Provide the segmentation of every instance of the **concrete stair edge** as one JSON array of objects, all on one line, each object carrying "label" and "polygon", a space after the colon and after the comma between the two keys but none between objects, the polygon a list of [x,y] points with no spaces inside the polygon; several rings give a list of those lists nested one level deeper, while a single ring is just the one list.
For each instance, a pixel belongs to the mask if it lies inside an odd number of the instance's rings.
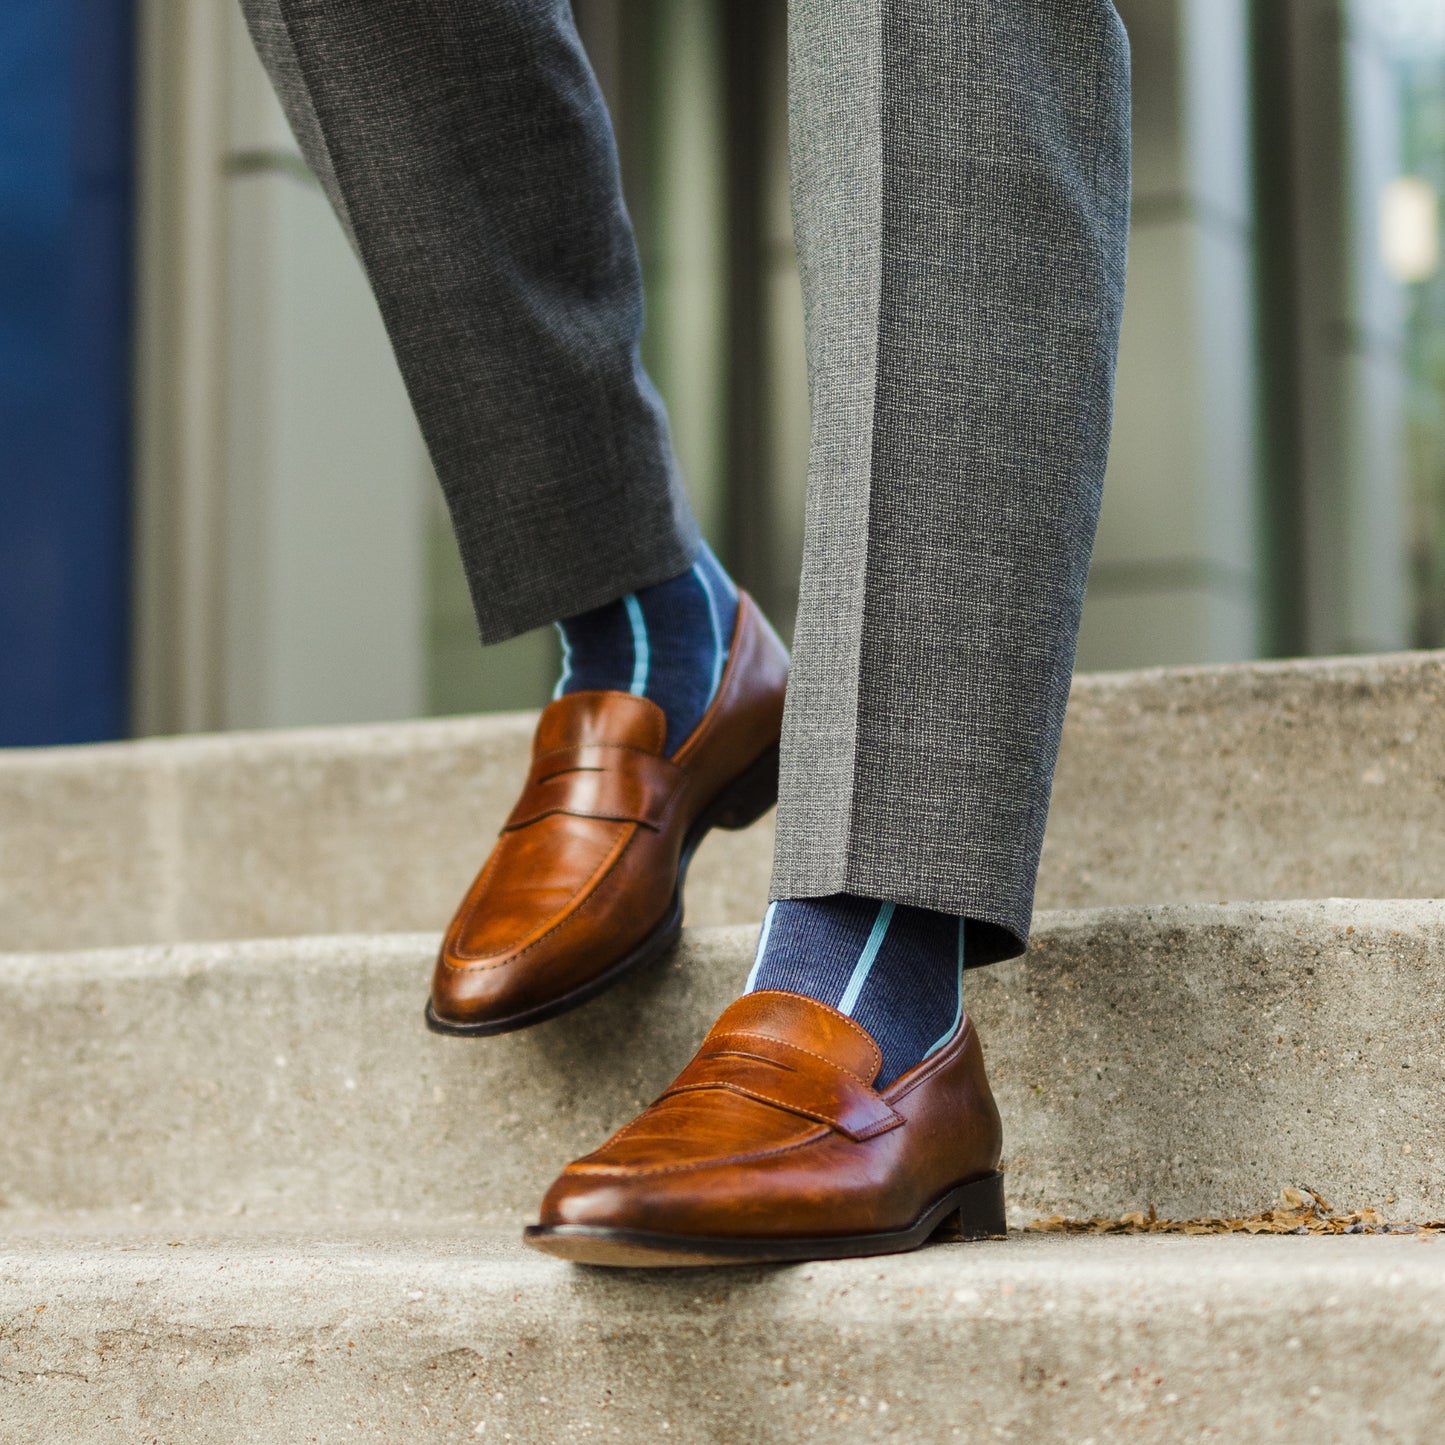
[{"label": "concrete stair edge", "polygon": [[[414,741],[445,746],[497,734],[501,739],[529,741],[539,713],[535,709],[363,722],[301,725],[290,727],[157,735],[88,744],[0,749],[0,773],[85,767],[97,762],[206,762],[231,753],[249,756],[330,750],[388,751]],[[1412,681],[1416,673],[1434,678],[1445,672],[1445,650],[1406,650],[1384,653],[1255,660],[1247,662],[1173,666],[1081,673],[1072,678],[1070,706],[1144,687],[1197,688],[1213,691],[1233,683],[1260,684],[1319,680],[1350,685],[1386,679]]]},{"label": "concrete stair edge", "polygon": [[165,769],[210,764],[233,757],[249,760],[335,753],[382,754],[474,744],[529,743],[539,713],[527,710],[365,722],[147,736],[94,743],[57,746],[0,749],[0,776],[93,768],[98,765]]}]

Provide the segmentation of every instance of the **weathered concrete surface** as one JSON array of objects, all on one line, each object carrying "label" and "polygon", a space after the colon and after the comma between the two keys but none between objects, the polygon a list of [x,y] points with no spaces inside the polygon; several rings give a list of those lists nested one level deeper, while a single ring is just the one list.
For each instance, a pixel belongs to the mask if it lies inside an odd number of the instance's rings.
[{"label": "weathered concrete surface", "polygon": [[[134,1206],[142,1211],[286,1220],[296,1216],[524,1219],[561,1163],[589,1149],[664,1088],[746,976],[753,930],[691,931],[680,953],[579,1011],[524,1033],[481,1042],[436,1038],[419,1021],[435,942],[433,936],[201,945],[0,959],[0,1188],[11,1224],[40,1212]],[[1373,1204],[1397,1219],[1445,1215],[1445,1146],[1439,1105],[1445,1074],[1445,904],[1368,902],[1174,907],[1048,916],[1028,959],[969,975],[968,991],[1005,1117],[1010,1196],[1015,1214],[1119,1212],[1152,1204],[1169,1216],[1255,1213],[1288,1184],[1312,1186],[1340,1208]]]},{"label": "weathered concrete surface", "polygon": [[1445,1217],[1445,903],[1329,900],[1311,903],[1118,909],[1048,916],[1026,958],[969,976],[967,998],[980,1028],[1005,1122],[1013,1207],[1024,1213],[1114,1214],[1153,1203],[1167,1217],[1253,1213],[1286,1184],[1311,1185],[1338,1207],[1373,1204],[1395,1218]]},{"label": "weathered concrete surface", "polygon": [[0,1441],[82,1440],[88,1445],[232,1445],[236,1440],[423,1445],[469,1441],[777,1442],[1095,1442],[1438,1441],[1445,1412],[1445,1244],[1415,1239],[1028,1238],[929,1248],[897,1259],[671,1275],[585,1271],[531,1254],[508,1238],[219,1238],[183,1231],[169,1235],[8,1239],[0,1248]]},{"label": "weathered concrete surface", "polygon": [[564,1161],[587,1150],[662,1090],[745,979],[751,930],[690,933],[685,950],[560,1020],[489,1041],[442,1038],[425,1031],[421,1017],[437,943],[436,936],[351,937],[193,945],[0,959],[0,1196],[14,1213],[135,1206],[150,1211],[288,1219],[295,1216],[522,1219]]},{"label": "weathered concrete surface", "polygon": [[[172,940],[441,928],[512,803],[524,765],[532,718],[511,716],[0,753],[0,949],[65,949]],[[1445,653],[1084,676],[1075,682],[1040,881],[1039,907],[1328,896],[1430,897],[1445,879]],[[691,922],[702,924],[755,921],[766,898],[771,834],[766,823],[744,835],[714,835],[699,854],[688,895]]]},{"label": "weathered concrete surface", "polygon": [[[491,846],[524,778],[535,715],[513,714],[371,726],[242,733],[56,749],[0,750],[0,951],[110,947],[135,943],[339,933],[401,932],[442,928]],[[745,834],[714,832],[694,859],[687,895],[689,921],[702,925],[756,920],[766,905],[772,817]]]},{"label": "weathered concrete surface", "polygon": [[1445,885],[1445,652],[1189,669],[1170,669],[1081,677],[1073,690],[1040,877],[1039,906],[1050,909],[1128,903],[1332,897],[1437,897]]}]

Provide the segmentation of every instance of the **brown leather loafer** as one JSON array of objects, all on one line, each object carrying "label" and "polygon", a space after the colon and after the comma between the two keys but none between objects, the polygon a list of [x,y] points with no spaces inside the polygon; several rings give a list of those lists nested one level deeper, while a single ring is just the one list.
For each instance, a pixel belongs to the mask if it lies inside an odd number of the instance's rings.
[{"label": "brown leather loafer", "polygon": [[535,1024],[588,1000],[627,972],[668,950],[681,930],[683,882],[692,853],[709,828],[745,828],[776,802],[779,742],[788,662],[786,651],[750,597],[741,593],[729,658],[714,701],[696,728],[670,759],[663,756],[667,719],[651,700],[613,691],[577,692],[554,701],[543,711],[535,734],[529,778],[501,836],[450,925],[436,965],[426,1019],[432,1029],[449,1034],[492,1035]]},{"label": "brown leather loafer", "polygon": [[543,1199],[540,1223],[525,1230],[526,1242],[546,1252],[581,1263],[626,1266],[678,1266],[816,1259],[903,1252],[930,1240],[993,1237],[1005,1234],[999,1115],[989,1087],[977,1036],[967,1016],[946,1046],[880,1092],[872,1087],[882,1060],[876,1043],[857,1023],[826,1005],[786,992],[764,991],[744,996],[725,1011],[690,1064],[658,1101],[594,1152],[568,1166]]}]

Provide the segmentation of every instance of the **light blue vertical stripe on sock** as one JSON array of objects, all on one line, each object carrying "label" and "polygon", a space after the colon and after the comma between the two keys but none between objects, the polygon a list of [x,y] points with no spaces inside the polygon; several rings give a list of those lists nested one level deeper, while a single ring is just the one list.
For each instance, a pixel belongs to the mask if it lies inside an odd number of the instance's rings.
[{"label": "light blue vertical stripe on sock", "polygon": [[561,640],[562,654],[562,671],[552,694],[553,701],[563,696],[572,674],[572,655],[570,642],[565,627],[559,622],[555,624]]},{"label": "light blue vertical stripe on sock", "polygon": [[958,979],[958,991],[956,1012],[952,1023],[947,1031],[927,1050],[923,1057],[929,1057],[949,1041],[957,1030],[963,1014],[963,985],[965,920],[961,917],[958,921],[958,947],[957,951]]},{"label": "light blue vertical stripe on sock", "polygon": [[635,594],[628,594],[624,599],[632,630],[634,647],[634,667],[630,690],[633,695],[645,696],[650,664],[650,651],[646,623],[642,608]]},{"label": "light blue vertical stripe on sock", "polygon": [[777,905],[777,901],[772,901],[766,910],[755,955],[755,959],[747,979],[743,992],[748,993],[753,991],[761,968]]},{"label": "light blue vertical stripe on sock", "polygon": [[713,639],[713,664],[708,696],[708,703],[715,697],[720,683],[725,657],[725,651],[717,605],[711,584],[699,562],[694,562],[692,571],[702,588],[707,601]]},{"label": "light blue vertical stripe on sock", "polygon": [[850,1016],[857,1003],[875,960],[880,950],[895,910],[895,904],[889,902],[881,905],[870,935],[861,953],[842,998],[837,1006],[840,1012]]}]

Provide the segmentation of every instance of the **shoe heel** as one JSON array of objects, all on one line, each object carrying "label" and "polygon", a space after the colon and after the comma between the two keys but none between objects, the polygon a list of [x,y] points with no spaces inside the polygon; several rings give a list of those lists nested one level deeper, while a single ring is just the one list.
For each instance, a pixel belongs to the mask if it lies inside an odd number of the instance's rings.
[{"label": "shoe heel", "polygon": [[750,826],[778,802],[779,748],[775,745],[756,760],[732,783],[719,800],[713,822],[715,826],[730,830],[739,830]]},{"label": "shoe heel", "polygon": [[951,1197],[952,1207],[930,1237],[936,1242],[949,1242],[1006,1237],[1007,1231],[1003,1174],[997,1172],[959,1188]]}]

